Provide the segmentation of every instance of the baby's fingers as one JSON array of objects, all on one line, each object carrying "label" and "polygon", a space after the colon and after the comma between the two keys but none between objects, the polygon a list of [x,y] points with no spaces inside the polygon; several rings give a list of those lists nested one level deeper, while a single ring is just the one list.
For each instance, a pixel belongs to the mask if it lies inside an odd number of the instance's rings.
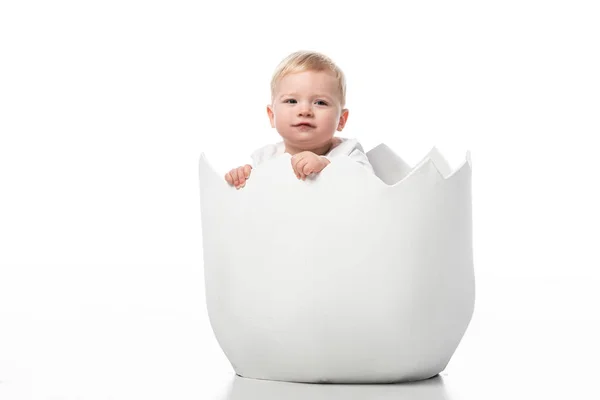
[{"label": "baby's fingers", "polygon": [[243,169],[245,178],[248,179],[250,175],[252,169],[251,165],[248,164],[243,167]]},{"label": "baby's fingers", "polygon": [[305,154],[304,153],[300,153],[293,156],[292,155],[291,162],[292,168],[297,178],[301,180],[302,176],[300,164],[303,160],[305,156]]},{"label": "baby's fingers", "polygon": [[300,176],[302,180],[305,180],[306,176],[310,174],[311,170],[311,169],[309,161],[310,160],[304,159],[297,164],[297,169]]},{"label": "baby's fingers", "polygon": [[225,180],[231,185],[233,185],[234,180],[232,175],[232,171],[230,171],[225,174]]},{"label": "baby's fingers", "polygon": [[313,173],[314,171],[314,167],[308,163],[303,167],[302,171],[305,177]]},{"label": "baby's fingers", "polygon": [[229,184],[233,185],[238,189],[245,186],[245,183],[250,174],[251,167],[248,163],[247,165],[233,169],[226,174],[225,175],[225,179]]},{"label": "baby's fingers", "polygon": [[246,178],[245,172],[244,171],[244,167],[239,167],[236,172],[237,172],[237,182],[236,187],[240,188],[245,186]]},{"label": "baby's fingers", "polygon": [[230,172],[232,179],[232,183],[236,188],[239,186],[240,182],[238,171],[238,169],[234,169],[230,171]]},{"label": "baby's fingers", "polygon": [[293,169],[295,174],[298,179],[301,179],[302,178],[302,174],[300,169],[296,166],[293,166]]}]

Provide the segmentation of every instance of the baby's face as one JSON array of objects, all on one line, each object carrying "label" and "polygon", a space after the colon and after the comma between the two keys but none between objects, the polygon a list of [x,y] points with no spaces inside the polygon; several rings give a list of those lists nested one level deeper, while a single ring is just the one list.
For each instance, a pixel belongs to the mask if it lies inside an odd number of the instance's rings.
[{"label": "baby's face", "polygon": [[340,95],[337,81],[333,75],[327,72],[306,71],[287,75],[279,81],[272,105],[268,106],[267,109],[271,124],[286,142],[300,149],[312,149],[327,144],[332,138],[336,130],[342,131],[349,112],[341,108]]}]

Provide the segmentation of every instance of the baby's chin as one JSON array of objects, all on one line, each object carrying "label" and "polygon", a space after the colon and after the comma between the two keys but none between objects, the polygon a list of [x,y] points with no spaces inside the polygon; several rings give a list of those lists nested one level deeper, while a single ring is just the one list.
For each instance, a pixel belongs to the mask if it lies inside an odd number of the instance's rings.
[{"label": "baby's chin", "polygon": [[312,148],[325,145],[329,143],[333,139],[333,134],[327,135],[320,134],[316,135],[310,132],[296,132],[292,134],[281,134],[282,138],[288,143],[295,146],[303,148]]}]

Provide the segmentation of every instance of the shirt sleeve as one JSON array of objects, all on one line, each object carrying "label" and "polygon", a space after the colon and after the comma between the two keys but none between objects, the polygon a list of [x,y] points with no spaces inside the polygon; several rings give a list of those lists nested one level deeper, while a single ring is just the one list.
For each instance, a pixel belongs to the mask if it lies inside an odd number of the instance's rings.
[{"label": "shirt sleeve", "polygon": [[363,149],[362,145],[354,138],[350,139],[344,138],[341,144],[336,147],[325,156],[330,159],[334,158],[340,155],[346,155],[352,160],[358,163],[369,171],[369,172],[374,173],[374,170],[366,154]]},{"label": "shirt sleeve", "polygon": [[352,160],[356,162],[365,168],[370,172],[374,174],[374,170],[367,156],[362,149],[362,145],[361,147],[359,143],[357,148],[353,149],[349,156]]}]

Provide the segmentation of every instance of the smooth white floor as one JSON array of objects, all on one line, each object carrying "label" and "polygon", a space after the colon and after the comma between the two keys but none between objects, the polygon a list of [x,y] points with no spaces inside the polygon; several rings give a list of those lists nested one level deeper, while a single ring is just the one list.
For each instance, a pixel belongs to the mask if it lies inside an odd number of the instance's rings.
[{"label": "smooth white floor", "polygon": [[241,378],[235,375],[216,343],[206,317],[201,295],[196,296],[197,304],[178,304],[182,308],[176,311],[177,301],[158,306],[129,305],[119,309],[116,304],[84,304],[77,315],[60,314],[43,307],[44,298],[34,299],[29,308],[10,312],[6,303],[1,307],[0,356],[0,400],[36,399],[220,399],[252,400],[287,399],[462,399],[599,398],[598,378],[600,355],[598,340],[600,336],[597,285],[597,278],[514,278],[498,276],[478,282],[478,300],[474,317],[466,335],[446,370],[435,378],[417,383],[386,385],[326,385],[282,383]]}]

